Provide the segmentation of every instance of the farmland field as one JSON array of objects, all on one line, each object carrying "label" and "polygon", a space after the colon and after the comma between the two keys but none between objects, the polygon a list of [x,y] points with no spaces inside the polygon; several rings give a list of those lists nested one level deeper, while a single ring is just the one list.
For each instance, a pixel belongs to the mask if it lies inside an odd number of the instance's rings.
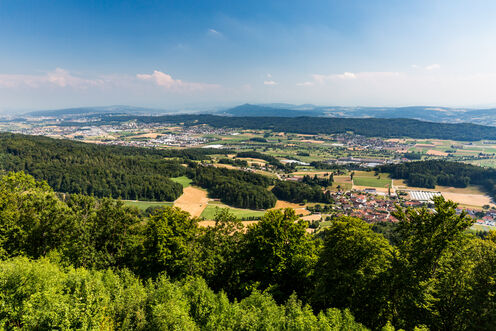
[{"label": "farmland field", "polygon": [[384,188],[391,184],[391,179],[389,178],[368,177],[357,177],[356,175],[353,179],[353,184],[358,186],[362,186],[375,187]]},{"label": "farmland field", "polygon": [[236,217],[240,219],[251,217],[260,217],[264,215],[265,211],[252,210],[246,209],[241,209],[230,207],[226,205],[219,203],[209,203],[200,216],[201,217],[207,220],[213,220],[216,214],[219,210],[224,208],[228,208],[230,213]]},{"label": "farmland field", "polygon": [[180,184],[185,188],[191,185],[192,180],[185,176],[181,176],[181,177],[170,178],[171,180]]},{"label": "farmland field", "polygon": [[193,216],[197,217],[201,215],[203,211],[206,207],[208,203],[207,192],[200,188],[189,186],[183,190],[184,193],[174,202],[174,206],[178,207],[183,210],[189,212]]}]

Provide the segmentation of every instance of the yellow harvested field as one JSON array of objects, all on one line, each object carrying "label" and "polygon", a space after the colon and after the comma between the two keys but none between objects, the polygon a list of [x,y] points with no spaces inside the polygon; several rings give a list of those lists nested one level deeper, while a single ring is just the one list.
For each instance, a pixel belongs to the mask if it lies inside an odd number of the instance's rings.
[{"label": "yellow harvested field", "polygon": [[240,169],[239,168],[229,164],[222,164],[221,163],[213,165],[218,168],[236,169]]},{"label": "yellow harvested field", "polygon": [[441,192],[444,198],[448,200],[451,200],[460,204],[473,206],[477,206],[481,207],[485,205],[496,206],[492,201],[490,197],[486,195],[476,194],[466,194],[446,192]]},{"label": "yellow harvested field", "polygon": [[339,183],[350,183],[351,185],[351,179],[349,175],[344,175],[346,176],[334,176],[334,182]]},{"label": "yellow harvested field", "polygon": [[308,215],[311,213],[305,207],[295,203],[291,203],[286,201],[278,200],[277,201],[275,207],[271,209],[291,208],[294,209],[296,214],[299,215]]},{"label": "yellow harvested field", "polygon": [[268,161],[266,161],[261,159],[255,158],[247,158],[239,157],[236,159],[243,160],[244,160],[250,163],[254,163],[252,162],[264,164]]},{"label": "yellow harvested field", "polygon": [[129,137],[131,138],[151,138],[153,139],[158,138],[156,137],[160,135],[160,133],[145,133],[147,134],[142,134],[134,136]]},{"label": "yellow harvested field", "polygon": [[429,149],[431,150],[429,150],[425,153],[429,155],[440,156],[448,156],[448,153],[440,151]]},{"label": "yellow harvested field", "polygon": [[323,216],[319,214],[315,214],[313,215],[309,215],[301,217],[301,219],[308,221],[319,221],[322,217]]},{"label": "yellow harvested field", "polygon": [[190,186],[183,189],[183,194],[174,202],[174,206],[179,208],[190,213],[194,217],[199,217],[208,204],[207,192],[197,187]]}]

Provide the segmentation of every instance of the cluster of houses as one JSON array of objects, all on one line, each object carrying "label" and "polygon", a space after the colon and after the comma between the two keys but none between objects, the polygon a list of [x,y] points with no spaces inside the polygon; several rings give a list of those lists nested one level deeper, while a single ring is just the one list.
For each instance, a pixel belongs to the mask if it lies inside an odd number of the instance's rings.
[{"label": "cluster of houses", "polygon": [[393,222],[397,222],[397,219],[390,213],[395,210],[395,205],[398,201],[382,195],[375,195],[354,191],[349,192],[331,192],[331,195],[335,202],[334,204],[338,212],[335,216],[350,216],[359,218],[371,223],[388,221]]},{"label": "cluster of houses", "polygon": [[459,214],[464,210],[471,217],[475,219],[477,224],[489,226],[496,226],[496,211],[495,209],[491,209],[486,211],[482,211],[470,209],[457,209],[456,211],[458,215]]}]

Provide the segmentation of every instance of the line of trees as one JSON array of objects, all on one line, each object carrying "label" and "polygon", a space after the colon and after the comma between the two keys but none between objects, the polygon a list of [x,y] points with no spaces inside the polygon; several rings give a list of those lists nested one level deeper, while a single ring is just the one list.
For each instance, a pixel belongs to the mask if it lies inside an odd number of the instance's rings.
[{"label": "line of trees", "polygon": [[332,185],[333,181],[333,173],[332,173],[327,177],[326,175],[322,177],[318,177],[316,174],[312,177],[309,175],[304,175],[302,179],[302,183],[303,183],[314,186],[319,186],[325,188]]},{"label": "line of trees", "polygon": [[218,163],[223,164],[228,164],[240,167],[248,167],[248,163],[246,160],[234,159],[224,158],[222,158],[218,160]]},{"label": "line of trees", "polygon": [[284,181],[278,181],[272,189],[272,193],[279,199],[296,203],[301,203],[306,201],[311,202],[315,202],[330,203],[333,201],[328,190],[325,193],[319,185],[311,185],[304,183],[300,182]]},{"label": "line of trees", "polygon": [[408,162],[399,164],[393,164],[381,166],[376,169],[377,171],[390,173],[393,178],[398,179],[406,179],[409,186],[420,187],[433,188],[437,185],[450,186],[462,188],[472,185],[481,185],[492,197],[496,196],[496,170],[481,167],[468,164],[441,160],[427,160],[423,161]]}]

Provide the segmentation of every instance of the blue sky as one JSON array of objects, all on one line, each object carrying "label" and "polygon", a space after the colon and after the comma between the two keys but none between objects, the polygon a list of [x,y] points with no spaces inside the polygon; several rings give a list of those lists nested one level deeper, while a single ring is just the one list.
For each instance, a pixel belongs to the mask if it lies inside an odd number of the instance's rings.
[{"label": "blue sky", "polygon": [[492,1],[269,1],[106,1],[72,0],[53,1],[0,0],[0,111],[5,111],[120,104],[173,109],[235,105],[244,102],[259,103],[282,102],[326,105],[363,106],[441,105],[446,106],[496,106],[496,21],[494,17],[496,3]]}]

